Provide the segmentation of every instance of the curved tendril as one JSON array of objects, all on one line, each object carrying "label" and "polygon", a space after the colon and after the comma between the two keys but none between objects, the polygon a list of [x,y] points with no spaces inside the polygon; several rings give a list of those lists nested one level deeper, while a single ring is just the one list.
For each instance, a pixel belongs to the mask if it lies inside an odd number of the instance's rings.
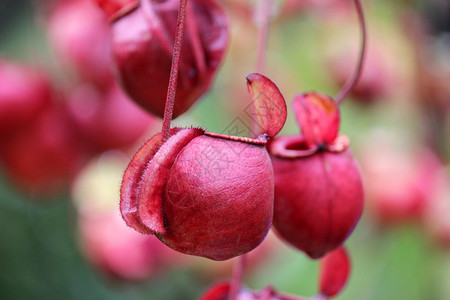
[{"label": "curved tendril", "polygon": [[358,18],[360,23],[362,40],[361,41],[361,48],[360,52],[359,59],[357,66],[353,74],[349,78],[335,98],[336,104],[340,104],[351,91],[357,83],[361,76],[366,49],[366,38],[367,40],[366,24],[363,9],[360,0],[354,0],[355,5],[357,12]]},{"label": "curved tendril", "polygon": [[230,290],[228,296],[228,300],[236,300],[240,291],[243,274],[245,268],[246,262],[246,255],[242,255],[238,257],[233,268],[232,280],[231,281],[230,286]]},{"label": "curved tendril", "polygon": [[176,93],[178,74],[180,64],[181,48],[183,40],[184,30],[186,11],[187,0],[180,0],[180,4],[178,14],[176,35],[175,37],[170,75],[165,108],[162,128],[163,138],[163,142],[167,141],[169,137],[170,133],[170,126],[172,118],[175,99]]}]

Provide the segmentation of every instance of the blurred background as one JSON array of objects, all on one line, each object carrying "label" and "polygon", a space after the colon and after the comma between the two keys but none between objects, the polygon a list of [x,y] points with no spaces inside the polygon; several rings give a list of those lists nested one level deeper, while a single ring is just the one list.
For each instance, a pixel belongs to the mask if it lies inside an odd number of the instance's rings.
[{"label": "blurred background", "polygon": [[[103,12],[89,0],[1,0],[0,8],[0,299],[197,299],[210,285],[230,278],[233,261],[217,262],[173,252],[153,237],[143,236],[126,227],[119,216],[119,190],[122,174],[131,156],[145,140],[160,130],[161,121],[131,102],[114,80],[109,53],[109,25]],[[352,149],[360,165],[366,192],[364,216],[346,244],[352,259],[353,270],[348,286],[337,299],[450,299],[450,4],[447,0],[409,1],[367,0],[362,2],[367,15],[368,37],[367,57],[360,82],[341,107],[341,133],[350,137]],[[313,90],[334,96],[354,68],[359,48],[359,27],[351,0],[287,0],[274,2],[267,56],[266,75],[277,84],[289,105],[295,94]],[[250,100],[245,87],[245,76],[255,71],[257,32],[253,11],[257,1],[222,0],[230,22],[231,43],[210,91],[186,113],[175,120],[174,124],[182,126],[200,126],[212,132],[223,132],[238,117],[249,125],[245,112]],[[270,284],[282,292],[309,296],[317,294],[318,263],[286,245],[271,233],[262,244],[250,254],[244,282],[254,290]],[[296,134],[299,130],[290,111],[282,134]]]}]

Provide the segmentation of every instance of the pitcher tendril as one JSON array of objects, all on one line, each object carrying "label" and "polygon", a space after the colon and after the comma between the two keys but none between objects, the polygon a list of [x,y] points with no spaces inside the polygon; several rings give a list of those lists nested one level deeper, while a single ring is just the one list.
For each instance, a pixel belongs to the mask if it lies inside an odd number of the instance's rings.
[{"label": "pitcher tendril", "polygon": [[361,29],[361,48],[356,68],[353,74],[349,78],[344,85],[335,98],[336,103],[340,104],[356,85],[362,74],[363,65],[366,49],[367,32],[365,19],[363,9],[360,0],[354,0],[355,6],[357,13]]}]

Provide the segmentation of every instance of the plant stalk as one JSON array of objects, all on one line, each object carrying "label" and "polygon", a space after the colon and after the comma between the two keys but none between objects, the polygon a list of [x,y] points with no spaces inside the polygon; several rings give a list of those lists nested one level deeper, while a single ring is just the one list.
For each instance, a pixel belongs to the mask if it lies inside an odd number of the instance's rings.
[{"label": "plant stalk", "polygon": [[187,0],[180,0],[180,4],[178,12],[177,26],[176,33],[173,50],[173,54],[170,75],[167,95],[163,121],[162,127],[163,141],[164,143],[169,138],[171,121],[172,121],[173,111],[176,95],[177,84],[178,78],[178,73],[180,64],[181,50],[183,41],[185,20],[186,12]]}]

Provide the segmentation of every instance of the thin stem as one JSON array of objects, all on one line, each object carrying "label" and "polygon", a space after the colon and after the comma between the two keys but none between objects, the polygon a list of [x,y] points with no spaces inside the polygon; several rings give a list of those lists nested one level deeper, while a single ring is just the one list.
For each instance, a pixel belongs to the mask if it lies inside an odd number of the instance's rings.
[{"label": "thin stem", "polygon": [[257,46],[257,50],[256,71],[262,74],[265,72],[265,66],[267,50],[268,39],[269,31],[269,27],[271,16],[272,4],[272,0],[261,0],[258,9],[256,19],[258,30]]},{"label": "thin stem", "polygon": [[233,268],[233,272],[230,286],[230,290],[228,296],[228,300],[236,300],[240,291],[243,274],[245,268],[246,262],[246,255],[242,255],[238,257],[237,258]]},{"label": "thin stem", "polygon": [[172,62],[170,75],[167,95],[162,128],[163,138],[163,142],[167,141],[169,137],[171,120],[172,120],[173,111],[175,100],[177,84],[180,61],[181,51],[183,39],[186,10],[187,0],[180,0],[180,4],[178,12],[177,27],[173,50]]},{"label": "thin stem", "polygon": [[367,34],[366,31],[366,24],[363,9],[360,0],[354,0],[355,5],[357,12],[358,18],[360,23],[362,40],[361,41],[361,48],[360,52],[359,59],[357,66],[353,74],[349,78],[335,98],[336,104],[340,104],[343,100],[351,91],[357,83],[361,76],[362,72],[363,64],[365,55]]},{"label": "thin stem", "polygon": [[[256,25],[258,29],[257,40],[257,49],[256,68],[256,72],[261,74],[265,74],[266,64],[266,58],[269,33],[269,28],[271,16],[272,6],[273,3],[272,0],[260,0],[256,13]],[[256,136],[258,136],[260,132],[259,124],[252,118],[250,127],[252,132]]]}]

